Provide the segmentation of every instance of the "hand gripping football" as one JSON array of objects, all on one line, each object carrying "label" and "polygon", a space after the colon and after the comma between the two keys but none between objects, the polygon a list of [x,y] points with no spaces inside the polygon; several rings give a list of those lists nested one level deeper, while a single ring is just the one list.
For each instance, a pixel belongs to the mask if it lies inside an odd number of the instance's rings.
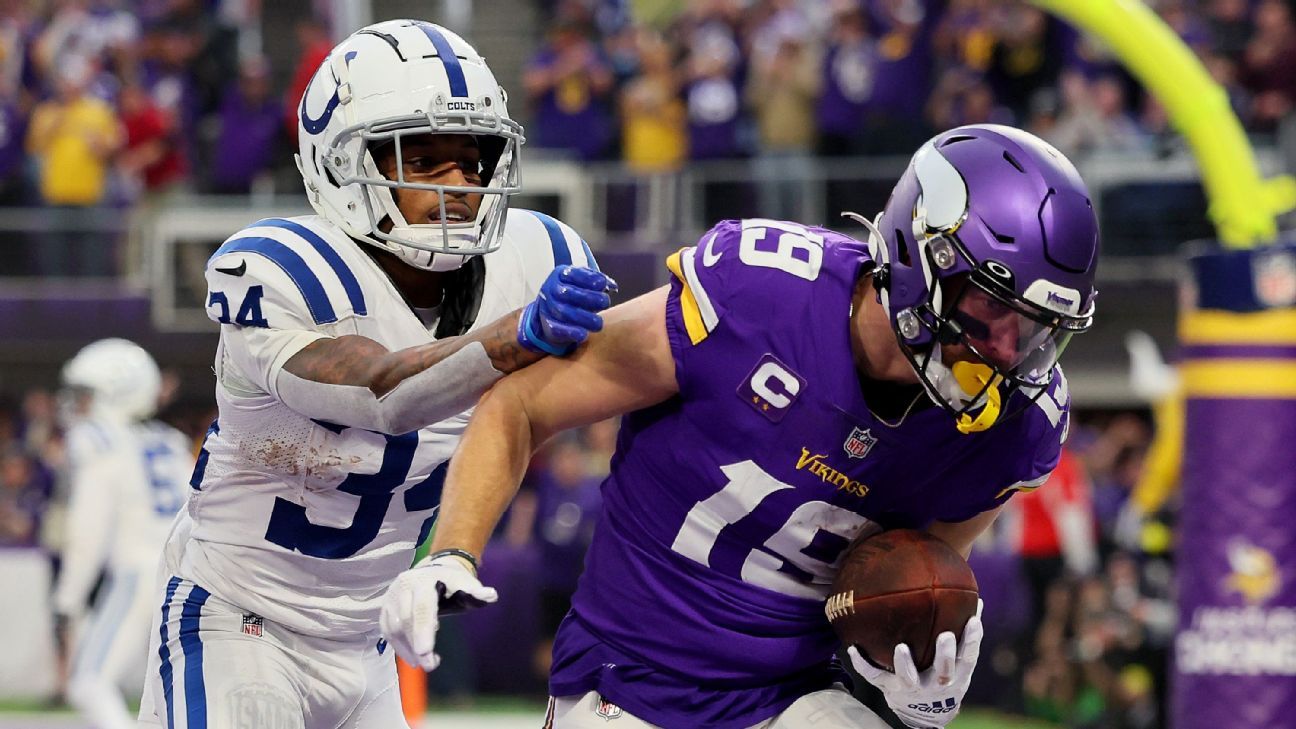
[{"label": "hand gripping football", "polygon": [[939,538],[915,530],[891,530],[872,536],[854,545],[843,560],[825,608],[827,617],[844,645],[857,645],[863,656],[876,665],[891,670],[895,645],[907,643],[920,672],[931,666],[934,660],[936,638],[941,632],[952,631],[960,640],[965,623],[977,612],[978,585],[971,569],[959,553]]}]

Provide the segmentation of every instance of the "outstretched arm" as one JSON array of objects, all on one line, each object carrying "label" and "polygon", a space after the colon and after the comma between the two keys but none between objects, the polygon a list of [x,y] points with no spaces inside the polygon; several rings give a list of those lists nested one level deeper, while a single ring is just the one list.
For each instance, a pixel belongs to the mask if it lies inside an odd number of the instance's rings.
[{"label": "outstretched arm", "polygon": [[437,529],[429,557],[397,577],[385,596],[380,621],[382,631],[400,656],[425,670],[433,670],[440,662],[434,650],[439,614],[496,601],[495,591],[477,581],[475,559],[517,489],[533,449],[554,433],[664,401],[679,391],[665,323],[666,287],[604,312],[605,328],[568,359],[548,358],[501,380],[481,400],[449,468]]},{"label": "outstretched arm", "polygon": [[500,381],[481,399],[449,468],[433,549],[457,548],[479,555],[493,528],[517,490],[533,451],[555,433],[665,401],[679,390],[665,324],[666,286],[605,312],[605,329],[567,360],[549,359]]},{"label": "outstretched arm", "polygon": [[[474,332],[393,352],[372,339],[356,335],[317,339],[290,356],[275,379],[275,393],[287,406],[308,417],[388,433],[405,433],[464,411],[499,377],[532,364],[548,353],[562,354],[603,325],[598,312],[610,304],[611,280],[597,271],[561,266],[550,275],[535,302]],[[254,331],[247,336],[264,336]]]}]

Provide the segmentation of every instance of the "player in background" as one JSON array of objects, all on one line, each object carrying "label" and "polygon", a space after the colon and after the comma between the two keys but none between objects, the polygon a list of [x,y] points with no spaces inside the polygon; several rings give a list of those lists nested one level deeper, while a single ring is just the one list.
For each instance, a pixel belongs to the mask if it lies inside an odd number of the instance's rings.
[{"label": "player in background", "polygon": [[[1085,185],[1070,162],[1028,132],[995,125],[972,125],[940,134],[919,149],[875,223],[856,216],[871,232],[867,244],[825,229],[772,220],[725,221],[669,259],[671,284],[606,312],[604,329],[569,359],[546,361],[501,381],[481,400],[451,466],[432,554],[452,555],[406,572],[394,585],[428,608],[424,621],[388,635],[401,654],[422,660],[434,650],[437,610],[460,608],[482,592],[472,565],[517,486],[533,448],[558,431],[626,412],[610,477],[603,484],[604,507],[570,611],[556,636],[551,682],[550,725],[559,729],[597,727],[614,714],[625,727],[881,727],[884,721],[834,684],[843,677],[831,662],[837,644],[823,605],[841,556],[853,539],[895,527],[925,528],[964,554],[1014,491],[1038,487],[1057,463],[1070,401],[1057,358],[1072,334],[1092,324],[1098,227]],[[895,647],[895,674],[874,667],[850,649],[853,664],[909,727],[943,727],[958,712],[977,660],[983,627],[975,616],[961,634],[941,633],[934,665],[920,675],[906,645]]]},{"label": "player in background", "polygon": [[299,102],[299,166],[315,216],[261,220],[232,235],[209,260],[207,312],[221,327],[215,363],[217,415],[197,461],[187,515],[178,520],[165,554],[165,586],[157,598],[156,645],[141,719],[173,728],[246,726],[384,728],[403,726],[393,654],[378,629],[379,606],[392,579],[411,564],[415,547],[431,528],[446,466],[474,402],[498,378],[549,355],[563,355],[599,327],[612,287],[575,231],[545,215],[508,207],[517,190],[521,127],[509,118],[503,91],[475,49],[453,33],[427,22],[400,19],[362,28],[332,49]]},{"label": "player in background", "polygon": [[[79,625],[67,688],[67,700],[99,729],[123,729],[137,726],[119,687],[132,684],[145,660],[156,594],[155,581],[159,557],[171,525],[186,499],[193,459],[191,441],[180,432],[152,418],[161,390],[161,375],[151,356],[137,344],[121,339],[104,339],[86,346],[63,367],[61,405],[66,432],[70,493],[62,567],[53,598],[60,633]],[[90,593],[104,571],[107,579],[86,616]]]}]

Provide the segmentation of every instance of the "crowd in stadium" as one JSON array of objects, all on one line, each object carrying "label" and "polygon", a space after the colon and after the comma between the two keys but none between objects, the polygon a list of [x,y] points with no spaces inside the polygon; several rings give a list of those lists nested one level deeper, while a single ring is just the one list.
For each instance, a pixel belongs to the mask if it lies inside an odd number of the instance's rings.
[{"label": "crowd in stadium", "polygon": [[[701,0],[634,4],[616,0],[554,0],[541,4],[552,23],[525,72],[513,113],[527,121],[529,150],[548,149],[590,160],[622,160],[636,172],[670,171],[694,160],[752,158],[787,171],[811,165],[815,155],[905,154],[937,130],[966,123],[1003,122],[1033,130],[1073,157],[1092,152],[1153,155],[1178,143],[1162,110],[1099,44],[1024,2],[884,0]],[[326,23],[308,19],[296,24],[296,69],[275,74],[264,57],[239,52],[240,31],[222,3],[192,0],[126,3],[103,0],[53,0],[47,3],[6,2],[0,8],[0,205],[48,205],[64,211],[105,206],[156,206],[177,190],[242,194],[290,166],[295,102],[332,43]],[[1204,61],[1250,132],[1275,133],[1296,99],[1296,22],[1288,0],[1158,0],[1150,4]],[[67,240],[37,248],[31,274],[105,273],[114,269],[109,254],[70,256]]]},{"label": "crowd in stadium", "polygon": [[[557,3],[558,19],[524,80],[535,117],[529,131],[540,146],[567,148],[588,159],[618,155],[638,170],[672,169],[689,160],[750,156],[769,157],[856,154],[905,154],[937,130],[968,123],[1003,122],[1031,129],[1073,156],[1090,152],[1153,153],[1171,136],[1164,110],[1144,93],[1099,44],[1027,3],[960,0],[938,3],[909,0],[836,0],[829,2],[706,0],[688,3],[682,12],[664,11],[657,24],[631,24],[623,16],[577,1]],[[1251,131],[1273,132],[1296,98],[1296,82],[1287,71],[1296,55],[1296,32],[1291,5],[1283,0],[1161,0],[1149,3],[1200,57],[1212,76],[1225,86],[1233,106]]]}]

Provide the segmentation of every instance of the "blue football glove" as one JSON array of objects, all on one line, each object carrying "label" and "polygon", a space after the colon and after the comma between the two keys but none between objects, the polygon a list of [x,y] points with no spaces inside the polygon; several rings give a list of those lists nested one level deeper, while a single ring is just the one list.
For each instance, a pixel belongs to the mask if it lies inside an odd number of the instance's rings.
[{"label": "blue football glove", "polygon": [[527,350],[554,355],[564,355],[571,352],[593,332],[601,330],[603,323],[598,313],[612,305],[608,293],[617,291],[616,281],[597,270],[567,265],[555,267],[542,285],[536,299],[524,308],[518,326],[518,342]]}]

